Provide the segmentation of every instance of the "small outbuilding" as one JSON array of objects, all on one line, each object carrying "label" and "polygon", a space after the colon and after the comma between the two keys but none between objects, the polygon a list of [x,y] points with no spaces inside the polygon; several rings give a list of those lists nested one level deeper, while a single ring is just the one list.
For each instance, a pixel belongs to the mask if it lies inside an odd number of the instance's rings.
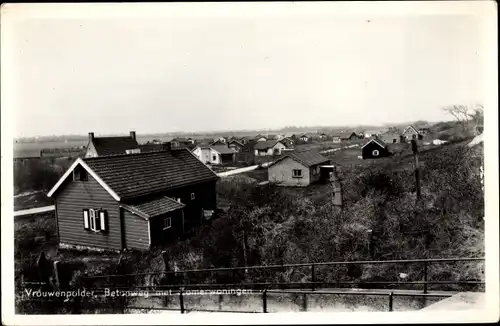
[{"label": "small outbuilding", "polygon": [[365,159],[372,159],[391,156],[391,154],[386,143],[385,143],[381,140],[377,138],[374,138],[370,140],[364,145],[363,145],[361,149],[362,153],[362,158]]}]

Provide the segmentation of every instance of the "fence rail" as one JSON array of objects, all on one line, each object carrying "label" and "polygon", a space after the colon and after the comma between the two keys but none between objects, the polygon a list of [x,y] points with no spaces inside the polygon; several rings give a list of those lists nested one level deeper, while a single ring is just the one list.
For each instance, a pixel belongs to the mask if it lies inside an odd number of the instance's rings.
[{"label": "fence rail", "polygon": [[479,258],[445,258],[423,259],[391,260],[361,261],[326,262],[290,264],[272,265],[264,265],[216,268],[198,269],[171,271],[166,271],[143,273],[118,274],[85,276],[85,279],[111,278],[114,277],[141,276],[171,274],[200,273],[207,272],[222,272],[246,270],[269,269],[278,269],[298,267],[310,267],[313,275],[316,266],[329,266],[365,264],[398,264],[419,263],[423,263],[426,271],[429,263],[435,263],[453,262],[476,261],[485,261],[484,256]]},{"label": "fence rail", "polygon": [[[450,281],[428,280],[428,269],[431,264],[453,263],[458,262],[485,261],[484,257],[479,258],[445,258],[363,261],[323,262],[274,265],[265,265],[225,268],[214,268],[191,270],[167,271],[148,273],[115,274],[109,275],[83,276],[87,280],[111,279],[129,276],[164,275],[172,274],[186,276],[191,273],[247,271],[252,270],[272,270],[299,267],[309,267],[311,282],[254,282],[202,284],[188,284],[185,277],[180,284],[175,284],[144,286],[112,287],[112,290],[136,291],[141,289],[162,290],[173,290],[169,295],[179,295],[179,307],[175,309],[169,308],[129,306],[125,309],[166,310],[174,310],[183,313],[191,311],[230,312],[239,313],[255,313],[256,311],[205,310],[185,307],[184,298],[186,292],[193,289],[216,290],[223,288],[233,288],[244,287],[259,291],[250,293],[262,296],[262,313],[268,313],[268,295],[275,294],[299,294],[303,296],[303,310],[307,310],[307,296],[320,295],[386,296],[388,300],[388,310],[393,311],[394,297],[419,297],[424,298],[451,297],[456,291],[428,293],[428,285],[441,284],[484,285],[485,281],[475,280],[454,280]],[[418,281],[346,281],[338,279],[333,282],[325,282],[317,280],[317,268],[321,266],[339,266],[357,264],[421,264],[423,269],[423,279]],[[384,291],[377,290],[341,291],[340,285],[354,285],[386,285]],[[410,292],[415,290],[401,289],[402,285],[422,285],[421,292]],[[90,287],[98,293],[103,292],[110,287]],[[401,287],[399,292],[388,287]],[[332,291],[332,287],[338,289]]]}]

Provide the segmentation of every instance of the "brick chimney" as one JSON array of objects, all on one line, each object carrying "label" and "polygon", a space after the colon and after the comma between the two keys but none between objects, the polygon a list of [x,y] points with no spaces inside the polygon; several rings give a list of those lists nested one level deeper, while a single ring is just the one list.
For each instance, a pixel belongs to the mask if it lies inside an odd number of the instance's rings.
[{"label": "brick chimney", "polygon": [[130,137],[134,140],[136,140],[136,132],[134,131],[130,131]]},{"label": "brick chimney", "polygon": [[94,139],[94,133],[93,132],[89,132],[88,135],[89,141],[93,141]]}]

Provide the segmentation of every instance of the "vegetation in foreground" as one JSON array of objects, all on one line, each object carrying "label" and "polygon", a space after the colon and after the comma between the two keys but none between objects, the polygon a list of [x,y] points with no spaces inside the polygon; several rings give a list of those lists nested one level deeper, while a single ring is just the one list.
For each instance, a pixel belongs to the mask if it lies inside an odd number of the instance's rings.
[{"label": "vegetation in foreground", "polygon": [[[332,206],[332,185],[321,185],[300,189],[281,188],[270,185],[258,186],[244,178],[221,179],[218,188],[218,196],[232,204],[226,216],[200,229],[190,238],[167,248],[159,248],[146,253],[126,253],[118,264],[114,259],[108,266],[91,270],[92,274],[115,274],[143,272],[158,272],[165,269],[159,252],[166,250],[171,261],[181,269],[335,261],[403,259],[435,257],[484,257],[484,198],[479,170],[482,160],[476,156],[478,148],[456,145],[421,154],[421,159],[426,163],[422,172],[422,200],[416,201],[414,176],[411,171],[399,171],[386,164],[358,167],[345,167],[340,172],[344,193],[344,210]],[[139,286],[159,284],[173,284],[187,281],[191,283],[286,282],[306,282],[312,280],[308,267],[275,271],[251,270],[247,274],[217,273],[200,274],[187,280],[181,278],[167,279],[160,274],[155,276],[139,276],[110,280],[112,286]],[[316,269],[316,281],[333,282],[337,279],[358,282],[358,286],[368,287],[365,282],[400,282],[399,273],[408,274],[407,281],[420,281],[423,277],[422,266],[409,264],[405,266],[383,265],[364,265],[360,268],[326,267]],[[16,276],[34,273],[33,262],[44,244],[55,242],[55,223],[49,219],[45,223],[31,220],[30,224],[16,224]],[[484,265],[476,261],[450,264],[430,264],[428,280],[441,281],[466,280],[484,280]],[[40,311],[40,307],[19,304],[26,313]],[[71,276],[72,284],[80,284],[82,273]],[[57,311],[69,305],[52,305],[48,311]],[[123,309],[125,302],[115,303],[110,309]],[[441,285],[439,289],[458,289],[457,285]],[[97,287],[98,283],[85,283],[86,287]],[[462,285],[461,290],[474,289]]]}]

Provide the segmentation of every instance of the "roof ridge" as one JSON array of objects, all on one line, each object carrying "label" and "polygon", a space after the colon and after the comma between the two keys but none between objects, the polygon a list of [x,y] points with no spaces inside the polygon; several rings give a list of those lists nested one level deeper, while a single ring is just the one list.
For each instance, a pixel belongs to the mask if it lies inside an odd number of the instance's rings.
[{"label": "roof ridge", "polygon": [[163,149],[161,150],[148,152],[132,153],[126,154],[128,153],[122,153],[109,155],[105,155],[96,157],[91,157],[83,158],[84,161],[92,160],[107,159],[114,157],[122,157],[126,156],[127,157],[145,155],[153,155],[162,152],[168,152],[184,150],[189,150],[186,148],[177,148],[175,149]]}]

